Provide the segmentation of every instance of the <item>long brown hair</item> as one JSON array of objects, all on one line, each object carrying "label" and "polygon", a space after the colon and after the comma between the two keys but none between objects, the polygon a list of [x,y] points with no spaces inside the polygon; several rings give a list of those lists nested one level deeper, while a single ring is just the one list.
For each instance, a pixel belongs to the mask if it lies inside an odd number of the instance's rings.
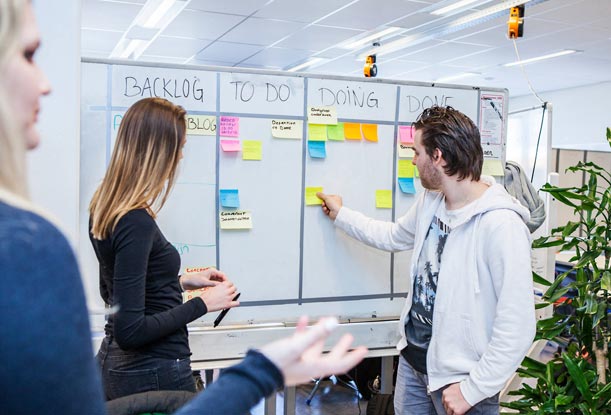
[{"label": "long brown hair", "polygon": [[114,229],[120,219],[131,210],[144,208],[154,217],[164,204],[174,183],[178,164],[180,160],[183,142],[186,136],[186,110],[162,98],[145,98],[132,105],[125,114],[121,122],[110,162],[104,178],[94,195],[90,204],[89,209],[92,227],[91,231],[95,239],[105,239]]},{"label": "long brown hair", "polygon": [[[25,152],[26,148],[24,133],[17,127],[13,113],[11,102],[12,98],[4,89],[0,82],[0,188],[23,198],[27,197]],[[4,76],[4,70],[8,60],[15,54],[19,52],[19,41],[23,28],[25,9],[28,4],[26,0],[1,0],[0,5],[0,76]]]}]

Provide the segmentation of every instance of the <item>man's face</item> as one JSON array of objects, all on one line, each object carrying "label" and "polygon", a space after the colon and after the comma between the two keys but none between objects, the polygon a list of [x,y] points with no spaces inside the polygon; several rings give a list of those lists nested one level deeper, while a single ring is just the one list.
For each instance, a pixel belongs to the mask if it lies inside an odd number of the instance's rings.
[{"label": "man's face", "polygon": [[[427,154],[424,146],[422,143],[422,133],[420,130],[416,130],[414,136],[414,142],[413,149],[415,153],[412,162],[418,169],[422,186],[427,189],[432,190],[439,190],[441,187],[441,174],[434,162],[433,158]],[[433,156],[440,157],[440,153],[437,148]]]}]

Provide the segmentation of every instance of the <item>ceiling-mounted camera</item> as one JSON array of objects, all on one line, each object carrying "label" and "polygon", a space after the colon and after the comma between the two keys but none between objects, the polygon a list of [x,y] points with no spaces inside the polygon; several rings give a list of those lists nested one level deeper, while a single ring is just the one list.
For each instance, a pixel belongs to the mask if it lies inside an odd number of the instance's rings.
[{"label": "ceiling-mounted camera", "polygon": [[[377,55],[373,54],[366,57],[366,61],[364,67],[364,76],[367,77],[376,77],[377,75],[376,56]],[[375,42],[372,46],[376,47],[380,46],[379,42]]]}]

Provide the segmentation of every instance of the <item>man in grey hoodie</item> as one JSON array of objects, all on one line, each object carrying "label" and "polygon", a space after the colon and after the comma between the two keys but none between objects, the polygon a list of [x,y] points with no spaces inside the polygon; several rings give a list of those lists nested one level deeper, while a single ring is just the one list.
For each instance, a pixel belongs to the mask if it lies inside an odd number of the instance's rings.
[{"label": "man in grey hoodie", "polygon": [[519,365],[533,340],[536,327],[530,257],[530,234],[525,224],[529,218],[529,212],[491,177],[481,175],[483,156],[478,129],[468,117],[451,107],[434,107],[424,110],[415,123],[413,164],[417,166],[424,192],[420,193],[410,210],[394,223],[374,220],[342,205],[341,196],[318,193],[323,202],[322,209],[347,234],[371,246],[393,252],[405,250],[413,250],[410,273],[411,287],[400,320],[398,349],[401,353],[395,392],[395,412],[400,415],[461,414],[499,414],[498,394]]}]

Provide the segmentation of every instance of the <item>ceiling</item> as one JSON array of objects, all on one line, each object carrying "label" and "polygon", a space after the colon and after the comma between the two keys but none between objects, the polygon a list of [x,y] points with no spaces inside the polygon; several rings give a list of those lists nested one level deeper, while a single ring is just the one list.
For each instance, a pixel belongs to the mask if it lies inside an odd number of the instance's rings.
[{"label": "ceiling", "polygon": [[[507,67],[502,65],[516,60],[515,44],[506,37],[508,10],[497,17],[477,20],[477,24],[454,25],[455,20],[503,2],[499,0],[479,1],[486,3],[447,17],[435,16],[428,12],[435,3],[446,4],[447,0],[190,0],[187,5],[148,46],[138,60],[166,63],[180,63],[278,70],[286,70],[313,57],[323,58],[319,63],[302,70],[309,73],[363,77],[364,55],[371,51],[373,40],[356,49],[346,49],[341,46],[391,27],[399,28],[391,37],[379,39],[378,53],[393,41],[413,39],[403,48],[387,54],[380,53],[377,59],[378,77],[396,80],[432,82],[508,88],[512,97],[530,93],[525,72],[535,91],[541,92],[611,81],[611,0],[535,0],[525,11],[524,36],[515,41],[521,60],[569,49],[577,49],[577,53],[521,66]],[[82,57],[108,58],[147,0],[82,0]],[[443,78],[466,73],[464,78],[444,81]]]}]

